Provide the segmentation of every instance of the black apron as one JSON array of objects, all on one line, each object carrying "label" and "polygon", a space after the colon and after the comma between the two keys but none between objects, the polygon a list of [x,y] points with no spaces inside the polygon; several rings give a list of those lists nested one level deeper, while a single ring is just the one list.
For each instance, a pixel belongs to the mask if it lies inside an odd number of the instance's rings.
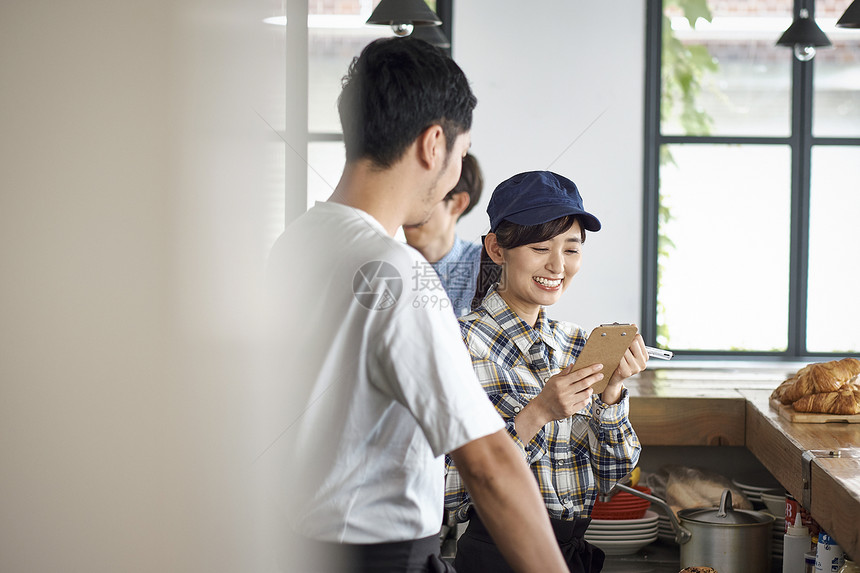
[{"label": "black apron", "polygon": [[[514,573],[507,563],[475,511],[471,509],[469,525],[458,541],[456,558],[453,565],[458,573]],[[570,571],[574,573],[597,573],[601,571],[605,557],[603,551],[585,541],[583,537],[591,518],[578,518],[572,521],[550,519],[559,546]]]},{"label": "black apron", "polygon": [[317,554],[329,557],[324,565],[320,564],[318,568],[305,566],[302,572],[325,573],[455,573],[455,569],[440,558],[440,535],[436,534],[421,539],[377,544],[345,544],[310,542],[316,546]]}]

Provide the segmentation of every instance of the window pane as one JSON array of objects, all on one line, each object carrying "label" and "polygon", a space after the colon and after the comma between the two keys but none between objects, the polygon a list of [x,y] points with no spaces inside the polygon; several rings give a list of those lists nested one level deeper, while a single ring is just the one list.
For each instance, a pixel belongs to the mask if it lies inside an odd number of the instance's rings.
[{"label": "window pane", "polygon": [[860,305],[857,301],[860,290],[860,267],[857,262],[858,231],[860,227],[860,195],[857,190],[860,185],[860,147],[828,147],[813,147],[810,218],[810,241],[807,316],[807,348],[814,352],[860,352]]},{"label": "window pane", "polygon": [[681,0],[665,0],[663,36],[661,132],[665,135],[685,135],[786,136],[790,135],[792,50],[775,46],[775,42],[792,21],[792,0],[772,0],[768,2],[708,2],[709,10],[701,9],[706,3]]},{"label": "window pane", "polygon": [[661,167],[657,315],[659,344],[677,350],[754,351],[783,351],[787,348],[790,214],[790,149],[786,146],[740,145],[670,145],[661,150],[666,164]]},{"label": "window pane", "polygon": [[309,68],[308,131],[318,133],[341,133],[341,128],[336,103],[341,90],[341,81],[354,57],[358,55],[365,46],[376,38],[393,36],[392,30],[386,26],[366,25],[366,21],[379,0],[320,0],[309,2],[308,32]]},{"label": "window pane", "polygon": [[841,3],[831,6],[822,3],[816,10],[816,19],[833,44],[833,48],[818,50],[814,60],[813,134],[818,137],[860,137],[860,35],[857,30],[836,28],[835,23],[846,6]]},{"label": "window pane", "polygon": [[266,246],[267,252],[284,229],[286,221],[286,203],[285,198],[286,176],[286,147],[281,140],[267,145],[267,150],[271,167],[265,175],[266,233]]},{"label": "window pane", "polygon": [[325,201],[333,192],[341,176],[345,162],[345,150],[343,142],[309,142],[308,147],[308,183],[307,208],[312,207],[316,201]]}]

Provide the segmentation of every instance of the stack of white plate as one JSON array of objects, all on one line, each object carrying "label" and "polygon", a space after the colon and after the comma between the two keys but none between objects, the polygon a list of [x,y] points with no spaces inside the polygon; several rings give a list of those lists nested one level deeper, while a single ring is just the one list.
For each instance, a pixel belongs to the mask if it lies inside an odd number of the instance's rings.
[{"label": "stack of white plate", "polygon": [[784,518],[777,516],[773,516],[775,517],[772,529],[772,553],[773,559],[781,561],[783,556],[785,522]]},{"label": "stack of white plate", "polygon": [[741,490],[754,505],[764,506],[761,494],[766,491],[781,487],[778,481],[769,474],[762,473],[749,476],[740,477],[732,480],[733,484]]},{"label": "stack of white plate", "polygon": [[660,540],[674,543],[676,535],[669,517],[664,514],[666,513],[660,513],[658,516],[658,537]]},{"label": "stack of white plate", "polygon": [[675,542],[675,532],[672,526],[672,523],[662,507],[657,505],[653,505],[652,508],[658,517],[658,539],[669,542]]},{"label": "stack of white plate", "polygon": [[592,520],[585,534],[585,539],[590,543],[600,548],[608,555],[627,555],[635,553],[640,549],[657,540],[658,536],[658,515],[654,511],[648,510],[643,518],[623,520]]},{"label": "stack of white plate", "polygon": [[786,498],[785,491],[781,488],[777,489],[767,490],[761,493],[761,499],[766,508],[766,512],[775,516],[780,519],[784,518],[786,506]]}]

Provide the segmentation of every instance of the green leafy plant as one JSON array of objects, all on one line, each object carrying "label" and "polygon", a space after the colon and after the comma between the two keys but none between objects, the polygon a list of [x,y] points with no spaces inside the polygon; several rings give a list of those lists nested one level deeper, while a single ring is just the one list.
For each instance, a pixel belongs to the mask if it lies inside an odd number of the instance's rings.
[{"label": "green leafy plant", "polygon": [[[704,45],[689,45],[681,42],[672,28],[668,14],[678,10],[694,29],[700,19],[711,22],[713,17],[706,0],[664,0],[662,15],[662,45],[660,125],[676,117],[686,135],[709,136],[713,121],[709,114],[698,106],[697,99],[702,90],[702,83],[705,76],[718,70],[718,64]],[[661,181],[658,209],[657,274],[657,344],[665,347],[669,347],[669,327],[662,319],[665,315],[665,307],[659,296],[663,283],[664,267],[675,245],[665,231],[666,225],[673,217],[662,189]],[[676,164],[668,147],[662,145],[659,151],[659,164],[661,172],[664,166]]]},{"label": "green leafy plant", "polygon": [[718,70],[718,64],[711,55],[706,46],[682,43],[673,31],[667,12],[671,12],[673,7],[678,8],[693,29],[700,19],[711,22],[713,17],[706,0],[664,0],[663,5],[664,9],[662,17],[661,122],[669,120],[676,114],[686,135],[709,135],[712,122],[711,117],[697,106],[697,98],[701,91],[702,81],[705,75]]}]

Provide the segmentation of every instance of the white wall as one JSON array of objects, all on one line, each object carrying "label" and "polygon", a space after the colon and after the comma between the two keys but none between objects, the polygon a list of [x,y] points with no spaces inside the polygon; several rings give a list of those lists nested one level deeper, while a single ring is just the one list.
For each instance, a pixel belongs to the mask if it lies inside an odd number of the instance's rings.
[{"label": "white wall", "polygon": [[550,312],[551,317],[573,321],[588,329],[604,322],[640,322],[641,312],[642,185],[645,1],[545,0],[527,3],[510,0],[455,1],[453,55],[470,79],[479,101],[472,130],[472,151],[482,164],[486,182],[481,204],[461,221],[461,236],[477,241],[488,229],[485,206],[495,185],[517,172],[549,169],[571,178],[581,190],[586,208],[601,219],[603,230],[588,235],[582,269],[563,298]]},{"label": "white wall", "polygon": [[252,519],[251,470],[263,441],[254,442],[255,378],[252,366],[254,284],[264,263],[263,214],[270,179],[283,180],[283,144],[266,122],[283,124],[284,38],[270,35],[262,22],[270,3],[241,0],[80,0],[73,2],[5,0],[0,5],[0,572],[172,572],[273,570],[260,564],[253,543],[262,539]]}]

